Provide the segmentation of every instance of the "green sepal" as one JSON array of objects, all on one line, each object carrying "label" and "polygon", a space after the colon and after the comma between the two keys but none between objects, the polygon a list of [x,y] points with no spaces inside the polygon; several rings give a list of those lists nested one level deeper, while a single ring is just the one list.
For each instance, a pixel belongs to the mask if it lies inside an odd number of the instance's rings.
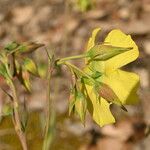
[{"label": "green sepal", "polygon": [[87,53],[87,55],[91,58],[90,61],[95,60],[100,61],[104,61],[113,57],[120,54],[133,49],[131,48],[133,47],[122,48],[124,47],[117,47],[109,45],[103,44],[99,45],[96,45],[90,49]]},{"label": "green sepal", "polygon": [[20,82],[25,88],[27,91],[31,92],[31,88],[30,77],[28,72],[23,66],[19,68],[21,69],[20,70],[18,75],[17,76]]},{"label": "green sepal", "polygon": [[23,64],[22,64],[27,71],[36,76],[39,76],[38,71],[37,65],[36,64],[33,60],[29,58],[25,58],[23,61]]},{"label": "green sepal", "polygon": [[84,94],[84,92],[83,94],[80,90],[79,92],[78,90],[75,103],[75,110],[78,114],[83,124],[85,123],[85,119],[87,108],[87,103],[86,98]]},{"label": "green sepal", "polygon": [[81,83],[86,84],[92,86],[93,86],[93,80],[92,82],[89,78],[85,77],[82,77],[81,79]]},{"label": "green sepal", "polygon": [[72,90],[70,95],[69,104],[69,114],[70,116],[71,112],[76,112],[79,116],[83,124],[85,123],[85,119],[87,108],[87,104],[86,97],[84,93],[83,89],[81,89],[77,88],[76,84],[75,86]]},{"label": "green sepal", "polygon": [[113,90],[106,84],[105,83],[101,83],[97,86],[97,90],[99,94],[99,96],[100,96],[106,100],[107,101],[111,103],[117,104],[118,105],[125,111],[127,111],[127,109],[125,108],[120,100]]},{"label": "green sepal", "polygon": [[76,99],[76,94],[77,96],[76,90],[77,89],[73,88],[70,93],[69,102],[69,115],[71,115],[72,111],[74,114],[74,110]]}]

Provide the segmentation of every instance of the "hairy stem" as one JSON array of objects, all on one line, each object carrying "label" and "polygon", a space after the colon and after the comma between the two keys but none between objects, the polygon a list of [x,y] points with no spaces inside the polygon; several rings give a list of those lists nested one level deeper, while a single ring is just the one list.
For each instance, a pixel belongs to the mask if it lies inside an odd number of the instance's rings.
[{"label": "hairy stem", "polygon": [[19,110],[18,98],[15,85],[14,84],[12,80],[10,82],[10,87],[12,91],[13,95],[13,106],[14,110],[13,121],[15,128],[15,130],[18,136],[22,146],[23,150],[28,150],[27,145],[25,134],[22,130],[20,116],[19,117],[19,112],[18,108]]}]

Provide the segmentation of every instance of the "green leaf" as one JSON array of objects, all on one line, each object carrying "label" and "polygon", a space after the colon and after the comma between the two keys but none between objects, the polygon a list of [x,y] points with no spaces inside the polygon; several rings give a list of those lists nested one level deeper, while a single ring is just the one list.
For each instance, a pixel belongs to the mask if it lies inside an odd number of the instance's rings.
[{"label": "green leaf", "polygon": [[33,60],[29,58],[25,58],[23,61],[23,65],[25,69],[31,73],[36,76],[38,76],[38,70],[36,65]]},{"label": "green leaf", "polygon": [[87,55],[91,58],[90,61],[95,60],[99,61],[103,61],[111,58],[115,56],[130,50],[132,50],[132,47],[126,47],[128,48],[122,47],[115,47],[115,46],[100,44],[102,45],[96,45],[90,49],[87,53]]}]

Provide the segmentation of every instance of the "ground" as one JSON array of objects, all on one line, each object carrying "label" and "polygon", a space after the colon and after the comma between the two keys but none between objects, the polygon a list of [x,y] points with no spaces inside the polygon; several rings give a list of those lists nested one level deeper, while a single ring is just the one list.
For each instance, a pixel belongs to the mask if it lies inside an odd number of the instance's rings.
[{"label": "ground", "polygon": [[[53,85],[55,85],[52,89],[52,97],[55,101],[58,114],[56,135],[53,146],[53,149],[60,150],[74,150],[78,149],[91,150],[105,150],[109,149],[122,150],[148,150],[150,145],[149,141],[150,137],[148,137],[144,134],[145,130],[150,123],[150,92],[150,39],[150,4],[149,0],[116,0],[97,0],[91,10],[82,13],[78,8],[74,0],[42,0],[0,0],[0,47],[2,47],[10,41],[17,41],[21,42],[28,41],[35,41],[44,44],[59,57],[67,56],[77,54],[84,52],[85,46],[88,38],[95,27],[101,27],[103,30],[99,40],[101,40],[111,29],[118,28],[131,35],[139,47],[140,55],[139,59],[129,65],[125,69],[134,71],[140,75],[141,85],[139,93],[141,100],[140,104],[136,106],[128,106],[128,114],[119,111],[121,114],[116,125],[107,126],[101,129],[92,122],[89,116],[87,118],[87,124],[85,128],[80,122],[78,118],[73,116],[69,119],[68,112],[68,106],[69,88],[68,84],[70,75],[66,72],[66,68],[62,68],[60,73],[56,72],[53,76]],[[43,116],[43,111],[46,103],[45,90],[45,81],[36,78],[33,82],[33,94],[31,95],[26,94],[27,98],[26,102],[31,116],[29,122],[28,135],[27,133],[30,149],[40,149],[42,138],[41,124]],[[11,121],[8,125],[8,120],[2,120],[0,135],[0,146],[4,149],[21,149],[16,138],[13,131],[8,127],[11,127]],[[46,62],[46,54],[42,48],[37,51],[33,57],[40,62]],[[1,93],[0,105],[3,106],[6,101]],[[82,66],[82,62],[74,62],[77,66]],[[11,138],[5,135],[13,133]],[[32,133],[33,129],[37,129]],[[138,135],[136,131],[140,131]],[[35,123],[36,120],[38,124]]]}]

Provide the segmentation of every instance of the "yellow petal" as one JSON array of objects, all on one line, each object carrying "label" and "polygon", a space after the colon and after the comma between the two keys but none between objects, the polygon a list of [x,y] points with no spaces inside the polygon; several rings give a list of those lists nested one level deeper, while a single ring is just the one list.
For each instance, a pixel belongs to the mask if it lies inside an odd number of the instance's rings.
[{"label": "yellow petal", "polygon": [[102,127],[102,126],[116,122],[115,121],[115,119],[112,114],[109,107],[110,107],[110,105],[105,99],[101,98],[100,99],[99,101],[96,97],[96,96],[93,91],[91,86],[88,86],[86,85],[89,97],[90,97],[91,103],[93,107],[93,111],[90,107],[89,110],[90,108],[90,112],[92,115],[93,119],[98,125]]},{"label": "yellow petal", "polygon": [[105,62],[105,72],[109,73],[110,72],[111,72],[116,69],[121,67],[135,60],[139,55],[138,47],[137,46],[133,40],[132,39],[130,35],[127,35],[122,32],[121,31],[116,29],[117,30],[113,30],[109,33],[104,42],[108,43],[113,46],[124,47],[133,47],[133,49],[124,53],[118,55],[106,61]]},{"label": "yellow petal", "polygon": [[105,41],[103,42],[108,43],[113,46],[119,47],[123,47],[125,48],[129,47],[133,47],[133,49],[118,55],[111,58],[105,61],[92,61],[89,65],[92,70],[98,71],[102,73],[108,74],[117,69],[135,60],[139,55],[138,47],[136,45],[132,39],[130,35],[127,35],[122,32],[119,30],[112,30],[108,35],[105,40]]},{"label": "yellow petal", "polygon": [[103,75],[99,80],[102,82],[106,83],[111,89],[112,87],[112,89],[118,97],[122,103],[123,104],[134,104],[138,103],[139,100],[138,97],[137,93],[136,93],[139,86],[139,76],[137,74],[120,70],[119,68],[118,70],[117,70],[113,72],[108,75]]},{"label": "yellow petal", "polygon": [[97,28],[95,29],[94,29],[91,36],[88,41],[87,48],[87,50],[91,49],[95,44],[96,37],[98,33],[99,31],[100,33],[101,28]]}]

